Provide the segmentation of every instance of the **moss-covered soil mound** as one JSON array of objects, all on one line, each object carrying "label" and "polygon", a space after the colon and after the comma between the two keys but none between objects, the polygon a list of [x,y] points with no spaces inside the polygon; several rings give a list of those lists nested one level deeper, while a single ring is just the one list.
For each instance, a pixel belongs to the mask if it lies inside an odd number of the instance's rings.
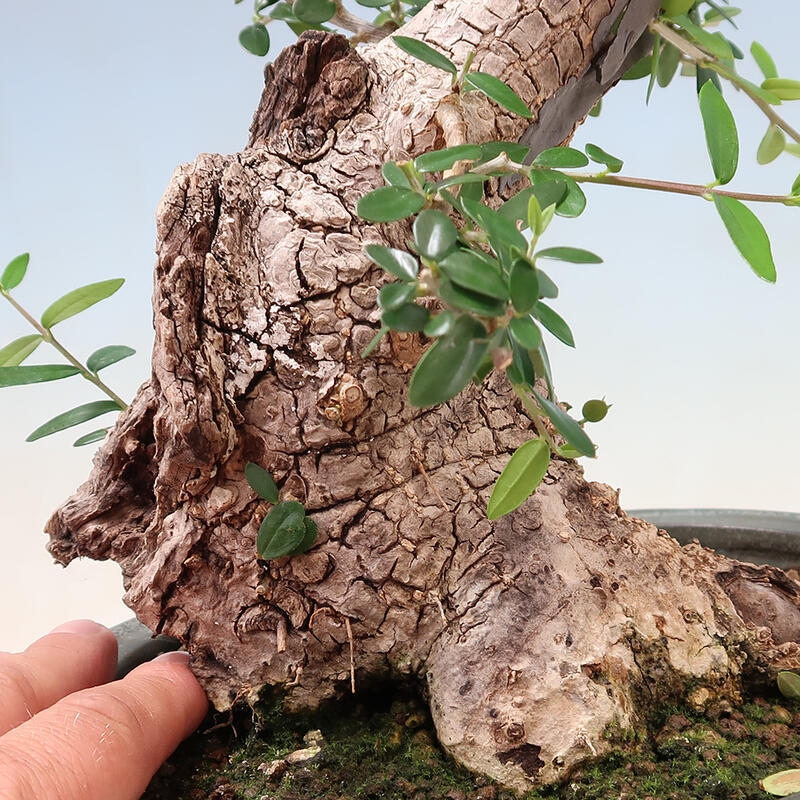
[{"label": "moss-covered soil mound", "polygon": [[[276,705],[256,718],[248,711],[209,731],[217,719],[182,745],[154,778],[144,800],[511,800],[517,796],[460,768],[439,749],[424,703],[412,696],[377,692],[365,698],[340,702],[316,714],[302,716],[283,714]],[[723,708],[705,716],[674,708],[666,710],[637,741],[620,741],[619,751],[579,770],[561,785],[528,794],[525,799],[567,798],[571,800],[697,800],[702,797],[747,800],[771,797],[758,787],[758,779],[782,769],[800,767],[800,708],[778,696],[750,698],[740,709]]]}]

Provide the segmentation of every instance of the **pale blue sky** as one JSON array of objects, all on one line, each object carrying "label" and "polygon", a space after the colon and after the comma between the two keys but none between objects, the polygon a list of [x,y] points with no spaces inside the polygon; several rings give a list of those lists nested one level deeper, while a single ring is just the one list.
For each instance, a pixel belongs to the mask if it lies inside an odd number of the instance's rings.
[{"label": "pale blue sky", "polygon": [[[795,419],[799,385],[796,349],[800,340],[800,209],[771,208],[762,215],[773,238],[779,277],[776,288],[759,281],[729,244],[710,204],[698,200],[592,187],[588,212],[579,221],[559,223],[548,243],[586,246],[605,257],[603,266],[553,266],[549,271],[562,287],[557,309],[572,325],[579,347],[572,353],[554,343],[552,355],[561,396],[579,406],[587,397],[604,395],[615,404],[607,420],[592,430],[600,452],[588,475],[621,488],[625,507],[737,507],[800,511],[797,455],[800,439]],[[0,263],[28,249],[32,253],[29,277],[16,293],[35,313],[75,285],[121,275],[128,283],[110,302],[60,327],[59,334],[83,357],[102,344],[123,343],[138,348],[139,356],[107,371],[108,380],[127,398],[147,375],[155,208],[175,166],[204,151],[231,152],[241,149],[261,89],[263,62],[239,49],[236,33],[249,21],[250,3],[235,6],[231,0],[145,0],[124,8],[91,0],[57,8],[15,0],[2,0],[3,20],[0,39]],[[91,388],[74,381],[0,391],[0,502],[4,559],[0,560],[0,646],[16,647],[66,614],[92,615],[111,623],[128,615],[116,599],[122,592],[114,566],[86,564],[63,571],[50,565],[40,531],[47,516],[88,474],[92,448],[71,449],[72,432],[28,445],[23,440],[29,431],[61,410],[97,398]],[[581,130],[576,141],[592,141],[626,160],[625,173],[706,183],[711,178],[692,86],[685,80],[666,92],[657,91],[646,111],[642,84],[622,86],[606,98],[604,115]],[[785,76],[800,78],[795,36],[798,13],[793,0],[775,0],[767,5],[745,0],[737,41],[746,49],[755,37],[770,48]],[[741,113],[742,171],[734,186],[762,191],[785,191],[800,166],[786,157],[770,168],[753,168],[755,149],[765,126],[759,113],[734,97],[731,104]],[[28,331],[7,307],[0,306],[0,345]],[[800,125],[800,103],[783,110]]]}]

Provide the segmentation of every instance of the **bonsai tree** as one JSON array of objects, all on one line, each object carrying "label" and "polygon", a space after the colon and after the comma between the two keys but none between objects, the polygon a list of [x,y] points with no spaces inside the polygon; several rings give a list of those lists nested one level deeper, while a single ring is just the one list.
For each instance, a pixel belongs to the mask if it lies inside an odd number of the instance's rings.
[{"label": "bonsai tree", "polygon": [[[267,22],[278,18],[305,32],[268,67],[246,150],[234,156],[204,155],[177,170],[159,207],[152,375],[103,442],[88,480],[48,523],[51,553],[64,564],[78,556],[116,559],[123,569],[127,602],[150,629],[179,637],[193,654],[195,670],[219,710],[279,690],[290,708],[310,707],[380,679],[414,680],[425,688],[440,741],[459,761],[519,791],[564,777],[579,761],[608,751],[615,733],[638,727],[654,707],[678,698],[699,709],[739,699],[744,684],[798,665],[798,586],[777,569],[742,564],[695,545],[682,548],[661,530],[626,515],[611,488],[586,482],[576,458],[595,454],[587,427],[608,411],[604,400],[591,400],[578,411],[563,404],[546,353],[548,335],[570,343],[571,330],[552,306],[558,290],[543,268],[548,260],[597,261],[588,250],[541,242],[554,215],[577,216],[585,204],[582,181],[675,191],[707,199],[758,278],[775,280],[767,234],[745,201],[797,203],[798,184],[781,196],[749,196],[725,188],[737,169],[739,143],[721,83],[745,91],[765,114],[768,131],[758,155],[764,161],[796,146],[799,136],[775,109],[782,99],[798,97],[798,83],[779,76],[765,50],[754,48],[765,82],[753,85],[734,71],[739,50],[709,25],[729,12],[713,3],[588,0],[561,2],[387,4],[374,23],[360,21],[329,0],[295,0],[294,4],[260,2],[241,42],[258,53],[268,48]],[[680,66],[695,74],[714,182],[700,187],[624,177],[621,159],[594,145],[582,151],[560,146],[625,73],[667,83]],[[1,276],[5,294],[23,278],[25,264],[15,260]],[[330,22],[355,32],[359,47],[324,29]],[[59,314],[51,311],[36,334],[46,339]],[[106,284],[78,304],[86,307],[113,288]],[[23,356],[6,376],[24,375]]]}]

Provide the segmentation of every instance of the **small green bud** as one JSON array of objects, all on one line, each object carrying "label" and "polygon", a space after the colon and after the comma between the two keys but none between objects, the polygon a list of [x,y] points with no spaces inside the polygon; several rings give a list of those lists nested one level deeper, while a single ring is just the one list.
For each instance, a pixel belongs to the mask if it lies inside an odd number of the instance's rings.
[{"label": "small green bud", "polygon": [[604,399],[595,399],[585,402],[582,408],[582,414],[585,422],[599,422],[604,419],[608,412],[610,405],[606,403]]}]

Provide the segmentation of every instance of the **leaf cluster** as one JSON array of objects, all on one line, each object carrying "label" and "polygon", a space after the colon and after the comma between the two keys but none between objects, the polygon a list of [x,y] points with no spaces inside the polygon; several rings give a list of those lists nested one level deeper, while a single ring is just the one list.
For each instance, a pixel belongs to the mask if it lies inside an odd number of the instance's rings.
[{"label": "leaf cluster", "polygon": [[[100,371],[134,354],[135,350],[123,345],[107,345],[93,352],[82,365],[54,336],[53,329],[56,325],[79,314],[116,293],[124,283],[124,279],[113,279],[94,283],[72,290],[49,305],[37,320],[24,309],[10,293],[22,283],[27,273],[29,254],[25,253],[13,259],[0,275],[0,293],[38,332],[15,339],[0,349],[0,388],[59,380],[78,374],[94,384],[108,395],[111,399],[90,402],[68,410],[47,421],[31,433],[26,440],[33,441],[88,421],[111,412],[127,407],[99,378]],[[29,365],[24,363],[43,342],[50,344],[66,359],[67,363]],[[102,440],[108,431],[104,428],[83,435],[73,443],[75,447]]]},{"label": "leaf cluster", "polygon": [[312,547],[316,539],[318,529],[316,523],[306,515],[306,510],[302,504],[294,500],[280,500],[277,486],[271,474],[261,466],[249,461],[245,467],[244,474],[251,488],[262,498],[274,505],[261,523],[258,533],[256,547],[259,559],[269,560],[303,553]]}]

